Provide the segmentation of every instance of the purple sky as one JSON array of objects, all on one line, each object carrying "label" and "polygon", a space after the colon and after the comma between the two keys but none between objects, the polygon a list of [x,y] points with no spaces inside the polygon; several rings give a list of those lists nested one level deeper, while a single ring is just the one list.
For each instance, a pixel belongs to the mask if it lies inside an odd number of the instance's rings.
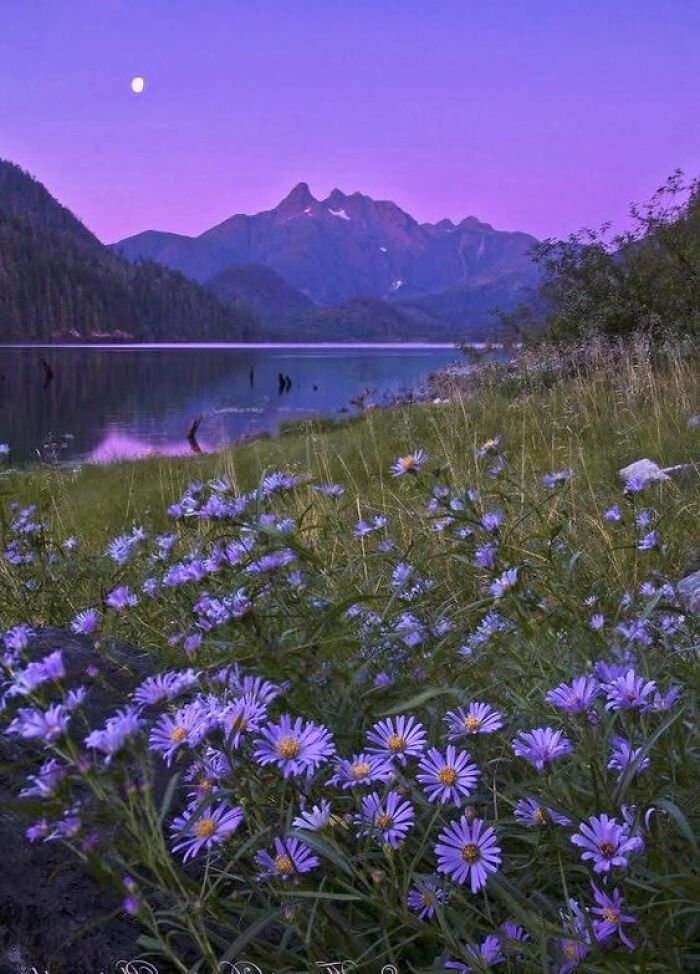
[{"label": "purple sky", "polygon": [[[308,181],[315,196],[325,196],[334,186],[394,200],[421,221],[475,215],[501,228],[527,230],[539,236],[561,234],[609,219],[622,223],[630,200],[645,199],[676,165],[696,174],[700,157],[698,57],[700,6],[695,0],[251,0],[2,0],[0,39],[0,156],[14,160],[36,176],[106,242],[152,227],[196,234],[234,213],[270,208],[299,180]],[[129,90],[131,76],[144,75],[147,89],[139,97]]]}]

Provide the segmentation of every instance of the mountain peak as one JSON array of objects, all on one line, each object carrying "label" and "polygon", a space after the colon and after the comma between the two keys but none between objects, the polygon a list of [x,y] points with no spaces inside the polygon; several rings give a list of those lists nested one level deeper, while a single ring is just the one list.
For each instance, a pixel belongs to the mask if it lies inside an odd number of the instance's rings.
[{"label": "mountain peak", "polygon": [[282,201],[278,205],[276,209],[279,211],[286,211],[303,209],[317,202],[311,193],[308,183],[302,181],[298,183]]}]

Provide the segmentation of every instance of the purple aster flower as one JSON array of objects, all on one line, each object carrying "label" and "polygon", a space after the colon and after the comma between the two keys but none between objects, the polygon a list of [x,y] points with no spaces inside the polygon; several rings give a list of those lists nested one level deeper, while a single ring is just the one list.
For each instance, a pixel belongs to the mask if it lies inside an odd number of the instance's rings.
[{"label": "purple aster flower", "polygon": [[571,837],[571,842],[583,850],[581,857],[584,861],[589,860],[593,862],[594,873],[608,873],[612,867],[626,868],[629,854],[644,849],[644,843],[640,836],[630,836],[628,826],[618,824],[617,820],[604,813],[599,816],[591,816],[586,823],[581,824],[579,831]]},{"label": "purple aster flower", "polygon": [[642,748],[634,748],[628,739],[616,735],[612,739],[612,747],[607,769],[618,772],[617,781],[621,780],[630,768],[634,768],[632,776],[634,776],[650,767],[650,760],[645,757],[640,760],[642,753]]},{"label": "purple aster flower", "polygon": [[561,484],[570,482],[573,475],[572,469],[564,469],[545,474],[542,478],[543,485],[551,489]]},{"label": "purple aster flower", "polygon": [[26,839],[30,842],[34,842],[40,839],[46,840],[50,830],[49,822],[44,818],[35,823],[27,828],[25,832]]},{"label": "purple aster flower", "polygon": [[530,936],[524,928],[517,924],[511,921],[506,921],[501,924],[500,929],[505,939],[514,943],[523,943],[530,940]]},{"label": "purple aster flower", "polygon": [[313,490],[325,496],[337,499],[343,496],[345,492],[345,489],[341,484],[322,484],[314,486]]},{"label": "purple aster flower", "polygon": [[637,526],[641,528],[648,528],[652,521],[652,513],[648,510],[644,509],[637,512],[634,519]]},{"label": "purple aster flower", "polygon": [[484,530],[494,534],[498,532],[504,520],[504,514],[500,511],[485,512],[481,518],[481,524]]},{"label": "purple aster flower", "polygon": [[590,946],[582,940],[578,940],[571,938],[562,938],[557,943],[557,947],[562,956],[562,962],[556,967],[556,974],[570,974],[577,969],[586,956],[590,951]]},{"label": "purple aster flower", "polygon": [[488,590],[494,599],[500,599],[517,584],[518,578],[518,567],[505,570],[488,588]]},{"label": "purple aster flower", "polygon": [[95,632],[99,624],[100,616],[97,610],[91,608],[79,612],[74,618],[71,623],[71,629],[75,634],[82,635],[90,635]]},{"label": "purple aster flower", "polygon": [[209,805],[200,810],[188,810],[182,815],[175,818],[171,826],[172,852],[183,852],[183,862],[197,856],[202,849],[209,850],[226,841],[231,834],[237,830],[243,820],[242,809],[223,803],[215,806]]},{"label": "purple aster flower", "polygon": [[219,721],[226,735],[229,746],[233,748],[239,748],[245,736],[251,733],[259,733],[261,724],[267,717],[267,707],[254,698],[244,696],[226,706],[225,710]]},{"label": "purple aster flower", "polygon": [[604,627],[605,623],[605,619],[604,615],[600,613],[596,613],[590,618],[589,625],[592,630],[598,632]]},{"label": "purple aster flower", "polygon": [[607,510],[604,515],[605,520],[610,523],[618,523],[623,520],[623,516],[620,508],[618,505],[614,505],[614,506]]},{"label": "purple aster flower", "polygon": [[31,708],[19,708],[15,717],[8,727],[6,733],[19,736],[25,739],[34,739],[41,740],[48,744],[58,739],[66,732],[70,718],[70,714],[62,704],[56,704],[47,708],[45,712]]},{"label": "purple aster flower", "polygon": [[626,948],[633,951],[635,945],[628,938],[623,928],[623,924],[632,924],[637,921],[631,916],[622,912],[623,897],[619,889],[614,888],[609,896],[592,882],[592,887],[596,906],[591,908],[591,912],[600,918],[592,922],[594,935],[599,942],[605,942],[616,933]]},{"label": "purple aster flower", "polygon": [[535,729],[530,732],[520,732],[517,738],[512,741],[513,751],[517,757],[521,757],[530,762],[538,771],[542,771],[547,763],[551,763],[557,758],[571,752],[573,747],[560,730],[556,731],[549,727]]},{"label": "purple aster flower", "polygon": [[384,797],[375,792],[363,798],[361,814],[355,816],[355,822],[359,827],[359,835],[374,837],[395,849],[401,845],[414,823],[414,812],[412,806],[401,798],[399,792],[391,791]]},{"label": "purple aster flower", "polygon": [[449,730],[448,735],[448,740],[454,740],[466,734],[471,735],[492,733],[500,729],[504,724],[503,715],[487,703],[472,702],[467,709],[460,708],[456,711],[447,713],[443,719],[448,723]]},{"label": "purple aster flower", "polygon": [[367,734],[369,752],[396,759],[403,765],[408,757],[420,757],[427,745],[427,737],[425,729],[413,716],[400,715],[396,717],[387,718],[376,723]]},{"label": "purple aster flower", "polygon": [[591,709],[596,699],[601,692],[600,684],[592,677],[585,676],[576,678],[570,686],[563,683],[546,694],[546,701],[564,712],[575,714],[585,713]]},{"label": "purple aster flower", "polygon": [[446,897],[444,889],[433,879],[429,878],[419,882],[409,890],[407,901],[408,909],[422,920],[431,920],[435,914],[437,906],[443,903]]},{"label": "purple aster flower", "polygon": [[651,705],[647,709],[654,712],[664,712],[670,709],[679,700],[681,693],[681,687],[677,686],[671,686],[665,694],[658,691],[655,693]]},{"label": "purple aster flower", "polygon": [[232,667],[220,671],[217,675],[217,680],[225,684],[235,693],[239,696],[266,707],[274,700],[280,696],[287,687],[287,684],[277,684],[258,676],[247,674],[243,674],[238,665],[234,663]]},{"label": "purple aster flower", "polygon": [[259,878],[289,880],[310,871],[319,865],[319,859],[309,848],[305,843],[293,837],[285,838],[274,838],[274,855],[264,850],[255,854],[255,861],[260,869]]},{"label": "purple aster flower", "polygon": [[249,574],[265,574],[273,572],[286,567],[297,559],[296,553],[290,549],[281,549],[281,550],[269,553],[252,562],[245,568],[245,572]]},{"label": "purple aster flower", "polygon": [[422,449],[418,450],[405,456],[397,458],[391,467],[392,476],[397,477],[407,474],[417,474],[428,460],[428,454]]},{"label": "purple aster flower", "polygon": [[648,478],[641,476],[632,476],[627,479],[624,486],[624,494],[634,494],[642,492],[646,487],[649,482]]},{"label": "purple aster flower", "polygon": [[643,619],[636,619],[629,622],[619,624],[616,628],[616,632],[629,642],[648,647],[652,644],[653,640],[648,620]]},{"label": "purple aster flower", "polygon": [[262,491],[265,496],[269,496],[274,493],[282,492],[291,490],[303,483],[305,479],[303,476],[286,474],[282,472],[276,472],[264,478],[262,486]]},{"label": "purple aster flower", "polygon": [[28,776],[28,785],[20,793],[20,798],[34,797],[45,799],[53,796],[59,784],[65,776],[65,769],[61,763],[52,757],[42,765],[37,774]]},{"label": "purple aster flower", "polygon": [[525,826],[533,828],[551,824],[566,827],[571,825],[572,821],[566,816],[543,804],[532,798],[523,798],[518,800],[514,810],[514,818]]},{"label": "purple aster flower", "polygon": [[644,535],[639,541],[637,546],[640,551],[650,551],[659,547],[659,539],[656,531],[652,530]]},{"label": "purple aster flower", "polygon": [[644,677],[638,676],[630,668],[623,676],[619,676],[610,681],[605,687],[607,698],[605,709],[611,711],[639,709],[646,709],[649,705],[649,698],[656,690],[656,685],[654,681],[646,681]]},{"label": "purple aster flower", "polygon": [[12,651],[22,651],[27,648],[31,639],[35,636],[35,632],[28,624],[21,624],[6,631],[3,636],[3,642],[6,649]]},{"label": "purple aster flower", "polygon": [[332,823],[333,819],[330,802],[326,800],[322,800],[320,805],[315,805],[309,810],[304,810],[293,820],[292,824],[294,828],[310,831],[319,831],[327,827]]},{"label": "purple aster flower", "polygon": [[395,624],[395,631],[400,637],[403,643],[410,648],[414,648],[424,641],[426,634],[426,627],[415,615],[409,612],[405,612],[399,618]]},{"label": "purple aster flower", "polygon": [[438,802],[443,805],[450,800],[457,808],[461,806],[463,798],[471,795],[480,775],[480,769],[470,761],[470,754],[465,751],[457,751],[454,745],[449,744],[444,756],[435,748],[430,748],[420,761],[416,775],[417,780],[422,784],[430,802]]},{"label": "purple aster flower", "polygon": [[129,739],[138,733],[143,723],[134,708],[128,707],[107,719],[103,729],[91,732],[85,740],[86,746],[103,752],[106,756],[106,764],[110,763],[112,758],[125,744]]},{"label": "purple aster flower", "polygon": [[121,611],[134,606],[139,602],[138,597],[129,590],[128,586],[120,586],[111,591],[105,598],[105,604],[109,607],[117,611]]},{"label": "purple aster flower", "polygon": [[388,672],[381,671],[375,675],[373,683],[376,688],[380,689],[389,687],[394,684],[394,679]]},{"label": "purple aster flower", "polygon": [[38,661],[32,662],[23,670],[17,671],[14,675],[13,683],[7,695],[26,695],[31,693],[46,682],[59,680],[66,676],[61,650],[57,650]]},{"label": "purple aster flower", "polygon": [[182,748],[192,748],[202,741],[210,729],[211,723],[209,716],[198,700],[178,710],[174,715],[166,714],[162,716],[152,729],[149,738],[149,750],[161,753],[166,764],[170,766],[177,752]]},{"label": "purple aster flower", "polygon": [[462,974],[472,974],[477,971],[482,972],[490,969],[498,964],[502,963],[506,960],[501,951],[501,938],[495,935],[490,935],[480,944],[465,944],[464,953],[467,963],[456,961],[449,961],[444,964],[445,968],[455,970]]},{"label": "purple aster flower", "polygon": [[485,885],[489,874],[498,871],[501,863],[501,850],[497,844],[495,830],[491,827],[486,828],[483,820],[476,818],[470,823],[465,815],[457,821],[450,823],[439,835],[435,850],[438,861],[437,871],[447,874],[458,883],[463,884],[469,881],[471,892],[476,893]]},{"label": "purple aster flower", "polygon": [[672,615],[668,614],[661,617],[659,621],[659,628],[663,635],[670,637],[675,635],[683,628],[685,621],[685,615]]},{"label": "purple aster flower", "polygon": [[495,543],[490,542],[478,546],[474,552],[473,560],[475,565],[480,568],[487,570],[494,570],[496,563],[496,558],[498,547]]},{"label": "purple aster flower", "polygon": [[278,723],[271,723],[262,729],[255,743],[255,760],[262,766],[273,764],[277,765],[285,777],[305,775],[310,777],[322,763],[334,754],[334,747],[330,733],[324,726],[305,722],[300,718],[292,719],[290,715],[284,713]]},{"label": "purple aster flower", "polygon": [[350,759],[343,759],[336,763],[334,776],[329,779],[329,786],[341,787],[345,790],[356,787],[368,785],[379,782],[387,782],[396,774],[390,759],[380,754],[369,754],[361,753],[355,755]]},{"label": "purple aster flower", "polygon": [[192,669],[181,671],[172,671],[159,674],[146,678],[133,693],[132,697],[135,703],[142,706],[149,706],[172,700],[196,684],[200,675]]},{"label": "purple aster flower", "polygon": [[498,452],[501,444],[502,438],[500,434],[499,434],[484,442],[476,451],[476,453],[479,458],[483,458],[487,456]]}]

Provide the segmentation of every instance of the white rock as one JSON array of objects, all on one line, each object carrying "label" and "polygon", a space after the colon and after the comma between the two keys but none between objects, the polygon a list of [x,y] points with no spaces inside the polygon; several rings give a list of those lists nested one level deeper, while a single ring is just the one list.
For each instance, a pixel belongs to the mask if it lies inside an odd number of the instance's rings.
[{"label": "white rock", "polygon": [[670,479],[663,469],[651,460],[645,458],[637,461],[619,470],[618,473],[619,477],[626,483],[635,478],[642,480],[645,484],[654,481]]},{"label": "white rock", "polygon": [[695,613],[700,613],[700,571],[696,571],[682,579],[678,582],[676,587],[678,592],[680,601],[683,607]]}]

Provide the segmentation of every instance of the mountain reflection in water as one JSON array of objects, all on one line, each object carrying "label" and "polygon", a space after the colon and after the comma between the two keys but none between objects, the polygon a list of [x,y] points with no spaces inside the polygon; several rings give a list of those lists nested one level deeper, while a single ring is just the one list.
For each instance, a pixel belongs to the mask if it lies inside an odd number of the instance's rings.
[{"label": "mountain reflection in water", "polygon": [[20,347],[0,346],[0,442],[10,443],[14,462],[25,462],[53,456],[64,461],[82,460],[100,463],[155,454],[171,456],[191,454],[193,447],[186,437],[194,421],[200,418],[195,441],[204,452],[214,451],[242,436],[276,432],[280,422],[317,414],[331,415],[353,409],[352,400],[370,389],[369,401],[379,402],[396,394],[421,388],[428,373],[460,357],[453,346],[166,346]]}]

